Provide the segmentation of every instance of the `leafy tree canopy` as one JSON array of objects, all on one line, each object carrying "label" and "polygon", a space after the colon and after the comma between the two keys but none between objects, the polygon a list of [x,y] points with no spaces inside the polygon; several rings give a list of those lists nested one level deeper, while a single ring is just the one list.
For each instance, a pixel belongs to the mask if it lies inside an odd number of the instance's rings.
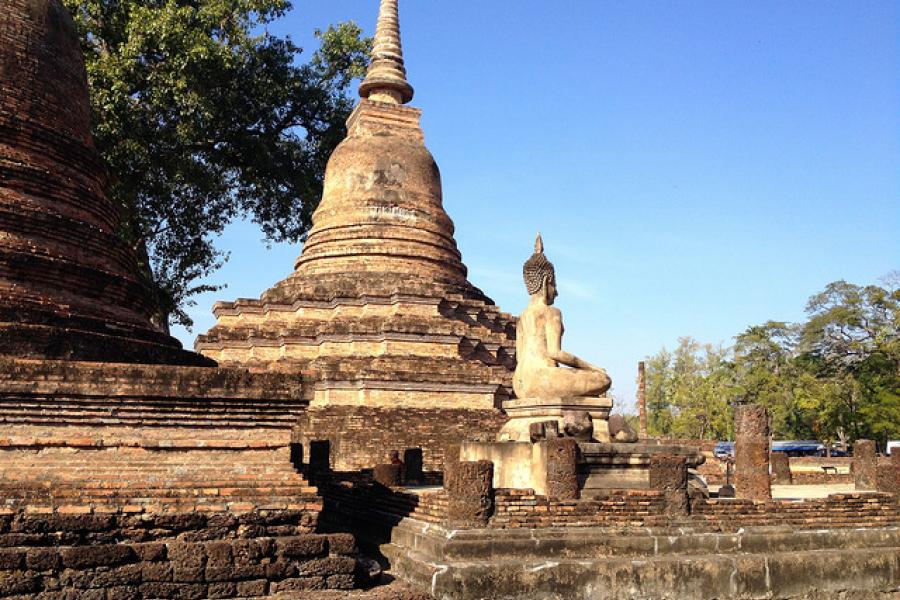
[{"label": "leafy tree canopy", "polygon": [[690,338],[682,338],[675,352],[662,351],[647,359],[646,397],[651,434],[726,440],[732,436],[733,405],[738,402],[760,403],[770,408],[774,436],[789,439],[818,439],[828,442],[872,438],[883,442],[900,438],[900,287],[896,273],[882,285],[857,286],[841,280],[828,285],[824,291],[812,297],[806,307],[807,321],[796,324],[773,321],[750,327],[736,337],[732,348],[724,349],[698,343]]},{"label": "leafy tree canopy", "polygon": [[247,216],[258,224],[270,241],[302,240],[320,196],[326,159],[345,134],[344,122],[354,104],[349,92],[354,79],[364,74],[371,42],[352,21],[315,32],[322,46],[304,63],[299,60],[303,50],[289,40],[268,33],[266,26],[292,8],[288,0],[64,0],[74,17],[82,39],[91,91],[95,140],[111,176],[110,195],[121,208],[124,220],[122,235],[144,260],[143,268],[157,294],[161,316],[191,326],[184,309],[194,294],[219,288],[199,283],[227,258],[214,244],[214,238],[235,218]]}]

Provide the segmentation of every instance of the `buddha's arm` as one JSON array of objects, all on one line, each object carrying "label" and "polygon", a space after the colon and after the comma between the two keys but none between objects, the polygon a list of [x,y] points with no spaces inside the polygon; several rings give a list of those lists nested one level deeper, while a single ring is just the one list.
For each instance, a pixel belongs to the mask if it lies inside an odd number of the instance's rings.
[{"label": "buddha's arm", "polygon": [[576,356],[561,349],[561,344],[563,328],[561,314],[555,310],[548,315],[546,322],[546,332],[548,356],[557,362],[576,369],[583,369],[600,371],[603,370],[581,359]]}]

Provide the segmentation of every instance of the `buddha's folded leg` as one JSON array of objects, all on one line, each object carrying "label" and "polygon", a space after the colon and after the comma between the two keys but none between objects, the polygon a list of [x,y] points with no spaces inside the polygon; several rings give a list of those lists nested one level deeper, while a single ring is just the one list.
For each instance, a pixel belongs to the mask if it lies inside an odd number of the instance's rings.
[{"label": "buddha's folded leg", "polygon": [[585,396],[598,396],[606,392],[611,384],[610,378],[603,371],[580,370],[564,368],[543,370],[539,375],[540,379],[540,386],[543,395],[554,397]]}]

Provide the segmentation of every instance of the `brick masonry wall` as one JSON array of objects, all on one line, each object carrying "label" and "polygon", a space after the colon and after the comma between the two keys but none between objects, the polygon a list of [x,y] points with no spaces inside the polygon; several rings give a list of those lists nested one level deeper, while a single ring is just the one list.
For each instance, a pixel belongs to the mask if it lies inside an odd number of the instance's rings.
[{"label": "brick masonry wall", "polygon": [[[853,479],[850,470],[851,458],[847,457],[789,457],[792,481],[796,485],[817,485],[851,483]],[[822,467],[835,467],[836,473],[830,470],[826,472]]]},{"label": "brick masonry wall", "polygon": [[355,541],[349,534],[311,534],[314,523],[304,511],[250,511],[242,513],[166,513],[130,512],[73,514],[68,512],[37,513],[26,510],[0,514],[0,597],[37,598],[44,600],[109,600],[145,598],[218,598],[247,597],[302,590],[347,589],[354,587]]},{"label": "brick masonry wall", "polygon": [[121,508],[127,506],[150,507],[184,510],[222,510],[235,506],[241,511],[251,507],[296,507],[317,510],[322,506],[316,489],[294,470],[290,462],[290,451],[288,447],[240,449],[217,448],[194,450],[105,447],[76,448],[68,447],[28,446],[0,449],[0,492],[7,507],[53,507],[76,506]]},{"label": "brick masonry wall", "polygon": [[492,439],[507,420],[504,414],[497,410],[425,409],[402,408],[398,409],[343,406],[310,408],[302,417],[293,435],[294,441],[303,444],[306,461],[309,455],[309,443],[314,440],[329,440],[331,444],[331,468],[340,471],[368,469],[385,462],[391,450],[399,450],[401,457],[407,448],[421,448],[423,452],[423,467],[425,471],[443,471],[445,449],[473,436]]},{"label": "brick masonry wall", "polygon": [[0,597],[56,599],[217,598],[256,596],[301,590],[348,589],[354,585],[353,536],[324,536],[316,533],[323,502],[317,491],[293,468],[290,443],[292,429],[306,405],[299,376],[251,373],[246,370],[8,360],[0,360],[0,493],[5,501],[0,511]]},{"label": "brick masonry wall", "polygon": [[248,506],[318,503],[314,490],[291,466],[290,435],[305,406],[300,377],[281,374],[253,374],[247,370],[0,359],[0,490],[8,506],[123,505],[177,505],[183,507],[238,504]]},{"label": "brick masonry wall", "polygon": [[849,473],[832,473],[809,471],[794,472],[792,469],[792,484],[797,485],[818,485],[841,484],[848,484],[853,483],[853,475]]},{"label": "brick masonry wall", "polygon": [[670,520],[663,515],[665,500],[662,492],[655,490],[634,490],[612,491],[603,498],[579,500],[556,500],[534,494],[532,490],[521,490],[501,489],[496,491],[494,515],[490,522],[490,527],[503,528],[615,526],[620,527],[630,526],[639,527],[665,524]]},{"label": "brick masonry wall", "polygon": [[763,501],[724,499],[713,499],[695,502],[692,507],[692,521],[717,531],[733,531],[741,527],[755,526],[785,525],[800,529],[900,526],[900,506],[893,495],[873,492],[871,493],[833,494],[823,499],[811,499],[800,501],[768,500]]},{"label": "brick masonry wall", "polygon": [[563,501],[537,495],[530,490],[496,490],[494,515],[489,526],[499,528],[611,526],[615,527],[650,527],[677,524],[703,531],[735,531],[741,527],[785,525],[797,529],[842,528],[900,526],[900,504],[893,495],[881,493],[834,494],[826,498],[797,501],[768,500],[764,501],[724,499],[696,500],[692,503],[690,516],[676,518],[666,515],[664,493],[656,490],[631,490],[611,491],[604,496],[592,499]]}]

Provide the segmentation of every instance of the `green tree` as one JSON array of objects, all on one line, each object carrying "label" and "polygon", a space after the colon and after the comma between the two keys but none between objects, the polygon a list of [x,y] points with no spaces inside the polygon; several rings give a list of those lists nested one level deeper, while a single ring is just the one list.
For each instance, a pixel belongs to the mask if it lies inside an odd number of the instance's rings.
[{"label": "green tree", "polygon": [[717,346],[700,344],[691,337],[679,338],[679,346],[671,353],[665,350],[646,360],[646,390],[648,405],[648,425],[651,434],[683,438],[706,439],[716,439],[728,436],[732,428],[731,405],[733,394],[732,375],[727,361],[728,351]]},{"label": "green tree", "polygon": [[672,378],[672,371],[671,367],[672,355],[664,348],[655,355],[645,360],[645,390],[648,425],[648,431],[649,435],[664,436],[669,435],[672,429],[673,409],[669,397],[670,382]]},{"label": "green tree", "polygon": [[83,41],[94,115],[94,137],[110,173],[110,195],[120,205],[124,221],[121,234],[143,260],[142,266],[156,293],[163,325],[170,318],[189,327],[190,321],[184,310],[193,294],[219,288],[197,282],[217,269],[227,257],[214,245],[214,239],[232,220],[246,216],[259,224],[270,241],[302,240],[321,192],[324,168],[329,154],[345,134],[344,122],[354,104],[348,92],[355,77],[364,74],[370,43],[354,23],[346,23],[316,33],[322,45],[305,64],[298,61],[302,50],[289,40],[269,34],[266,26],[290,10],[289,0],[64,0],[74,17]]},{"label": "green tree", "polygon": [[900,435],[900,290],[890,286],[883,287],[872,285],[861,287],[841,280],[828,285],[824,291],[812,297],[807,306],[808,319],[802,330],[802,360],[808,371],[827,386],[832,406],[827,407],[833,416],[834,426],[845,429],[851,438],[870,437],[883,441]]},{"label": "green tree", "polygon": [[734,355],[734,366],[736,393],[742,401],[765,405],[770,411],[773,435],[778,438],[799,439],[814,437],[809,410],[800,400],[800,387],[804,382],[807,386],[812,382],[801,380],[802,369],[797,362],[797,349],[799,334],[799,326],[782,322],[770,321],[764,324],[750,327],[735,338]]},{"label": "green tree", "polygon": [[681,437],[729,439],[733,434],[732,405],[738,401],[762,404],[770,408],[774,437],[798,439],[813,438],[828,442],[846,442],[866,436],[883,442],[900,437],[900,274],[892,274],[882,286],[857,286],[840,280],[810,299],[807,308],[808,319],[799,325],[773,321],[750,327],[736,337],[733,349],[702,345],[690,338],[681,338],[677,349],[670,353],[664,349],[647,361],[648,418],[652,434]]}]

